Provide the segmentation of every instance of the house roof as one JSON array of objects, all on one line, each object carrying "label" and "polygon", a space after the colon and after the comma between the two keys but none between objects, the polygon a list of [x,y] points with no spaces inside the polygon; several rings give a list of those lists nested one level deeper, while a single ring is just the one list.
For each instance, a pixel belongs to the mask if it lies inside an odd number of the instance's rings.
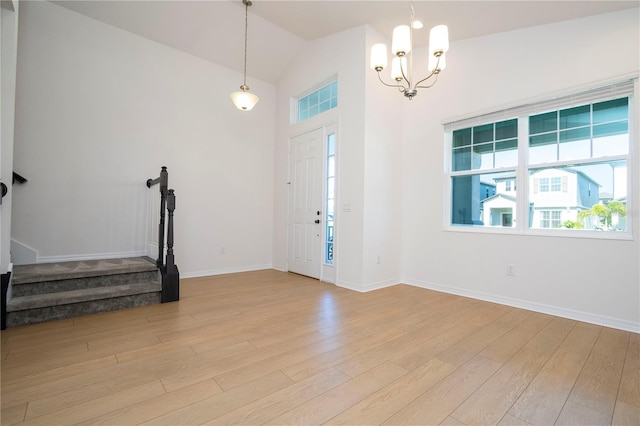
[{"label": "house roof", "polygon": [[558,170],[562,172],[569,173],[571,173],[579,175],[583,177],[596,185],[601,186],[600,184],[584,172],[578,170],[568,169],[562,169],[556,168],[554,169],[539,169],[532,172],[531,171],[531,175],[550,170]]},{"label": "house roof", "polygon": [[481,201],[481,203],[484,203],[491,200],[497,199],[498,197],[511,201],[515,203],[516,201],[516,197],[515,197],[501,193],[498,193]]}]

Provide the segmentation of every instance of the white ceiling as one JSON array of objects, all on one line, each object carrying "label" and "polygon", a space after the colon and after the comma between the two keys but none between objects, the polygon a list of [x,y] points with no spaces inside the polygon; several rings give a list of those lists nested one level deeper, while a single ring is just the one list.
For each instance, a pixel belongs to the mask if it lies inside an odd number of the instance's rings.
[{"label": "white ceiling", "polygon": [[[66,8],[98,20],[219,64],[242,73],[244,38],[244,6],[241,0],[178,0],[164,1],[75,0],[53,2]],[[409,21],[411,3],[407,0],[379,1],[361,0],[355,1],[309,0],[290,1],[272,0],[253,0],[249,13],[247,74],[274,84],[306,41],[365,24],[390,37],[393,27]],[[425,29],[415,33],[416,44],[426,45],[428,41],[428,29],[437,24],[448,24],[451,42],[501,32],[631,8],[629,12],[638,15],[640,0],[622,1],[607,0],[529,1],[525,0],[509,1],[434,1],[414,0],[416,18],[424,21]]]}]

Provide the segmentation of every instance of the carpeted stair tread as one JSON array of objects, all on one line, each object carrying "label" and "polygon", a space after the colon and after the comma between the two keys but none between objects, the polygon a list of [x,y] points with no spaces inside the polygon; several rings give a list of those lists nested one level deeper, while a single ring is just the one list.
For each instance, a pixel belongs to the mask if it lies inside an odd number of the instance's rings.
[{"label": "carpeted stair tread", "polygon": [[140,294],[156,292],[161,292],[161,285],[159,282],[149,281],[145,282],[114,286],[90,288],[54,293],[16,297],[11,298],[7,303],[7,312],[15,312],[23,310],[33,309],[77,303]]},{"label": "carpeted stair tread", "polygon": [[143,257],[137,257],[133,258],[127,258],[77,261],[54,263],[44,263],[28,265],[16,265],[13,269],[12,285],[17,285],[38,282],[90,277],[138,272],[152,271],[157,269],[155,264],[147,258]]}]

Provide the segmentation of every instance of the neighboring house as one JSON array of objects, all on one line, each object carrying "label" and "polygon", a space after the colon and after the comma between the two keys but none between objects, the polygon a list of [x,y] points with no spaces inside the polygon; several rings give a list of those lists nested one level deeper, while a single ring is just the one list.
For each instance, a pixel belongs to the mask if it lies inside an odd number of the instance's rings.
[{"label": "neighboring house", "polygon": [[[600,201],[599,191],[600,185],[584,173],[579,171],[558,169],[546,169],[532,173],[529,184],[530,194],[529,200],[530,204],[529,219],[531,228],[559,228],[567,220],[578,221],[578,213],[583,210],[587,210]],[[493,226],[514,227],[516,222],[515,175],[507,175],[495,180],[496,184],[496,195],[483,200],[482,219],[486,225]],[[590,223],[584,225],[590,227]]]},{"label": "neighboring house", "polygon": [[547,169],[532,173],[530,180],[530,227],[535,228],[559,228],[566,221],[577,221],[579,211],[587,210],[599,202],[599,195],[600,185],[587,175],[579,171],[558,169]]},{"label": "neighboring house", "polygon": [[496,226],[511,227],[515,226],[516,216],[515,217],[516,197],[516,187],[515,174],[509,174],[495,180],[495,188],[494,195],[487,198],[482,201],[482,219],[485,225],[492,226]]}]

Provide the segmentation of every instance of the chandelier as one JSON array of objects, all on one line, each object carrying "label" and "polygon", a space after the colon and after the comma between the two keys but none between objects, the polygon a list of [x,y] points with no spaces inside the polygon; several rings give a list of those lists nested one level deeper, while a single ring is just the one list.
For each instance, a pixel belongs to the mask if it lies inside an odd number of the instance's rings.
[{"label": "chandelier", "polygon": [[232,93],[230,96],[235,106],[239,109],[245,111],[251,110],[259,100],[258,96],[249,92],[249,88],[246,83],[246,74],[247,52],[247,39],[248,17],[248,7],[252,5],[251,0],[244,0],[242,1],[245,6],[245,25],[244,48],[244,62],[243,83],[240,87],[241,91]]},{"label": "chandelier", "polygon": [[[392,52],[394,56],[391,66],[391,77],[396,83],[389,84],[384,81],[380,74],[387,65],[387,48],[385,44],[377,44],[371,47],[370,64],[371,68],[376,71],[380,80],[384,85],[397,88],[406,98],[412,99],[420,88],[431,88],[437,81],[438,74],[446,67],[445,53],[449,49],[448,30],[447,25],[437,25],[430,30],[429,47],[428,75],[420,80],[416,79],[413,74],[413,30],[422,28],[422,24],[415,20],[415,13],[412,1],[410,21],[409,25],[401,25],[396,27],[393,32],[392,45]],[[426,85],[421,84],[433,77],[433,81]]]}]

